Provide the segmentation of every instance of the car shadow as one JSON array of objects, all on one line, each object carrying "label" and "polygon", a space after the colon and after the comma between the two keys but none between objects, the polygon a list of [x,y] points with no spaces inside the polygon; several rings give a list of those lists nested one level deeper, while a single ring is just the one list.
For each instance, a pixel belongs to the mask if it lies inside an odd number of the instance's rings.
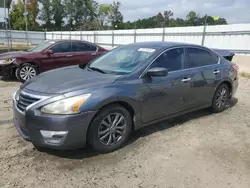
[{"label": "car shadow", "polygon": [[[181,125],[186,122],[190,120],[197,119],[203,117],[208,116],[213,114],[210,109],[205,109],[193,112],[174,118],[142,128],[136,131],[131,135],[130,139],[126,145],[122,148],[125,148],[137,141],[140,138],[145,137],[154,133],[168,129],[177,125]],[[99,153],[94,151],[92,148],[88,147],[84,149],[69,150],[65,151],[55,150],[51,150],[49,149],[45,151],[48,154],[63,158],[72,159],[83,159],[90,158],[95,156],[100,155]],[[237,98],[232,98],[229,102],[228,104],[228,108],[232,108],[234,106],[238,103],[238,99]]]}]

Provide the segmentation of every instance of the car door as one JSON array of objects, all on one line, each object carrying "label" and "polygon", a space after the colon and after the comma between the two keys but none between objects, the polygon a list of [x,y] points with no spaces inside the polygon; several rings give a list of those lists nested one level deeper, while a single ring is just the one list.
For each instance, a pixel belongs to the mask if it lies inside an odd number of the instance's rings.
[{"label": "car door", "polygon": [[72,49],[74,53],[74,61],[75,63],[83,65],[86,64],[94,59],[99,56],[103,53],[98,51],[98,47],[89,43],[85,42],[73,42],[72,45]]},{"label": "car door", "polygon": [[70,41],[66,42],[64,42],[58,43],[53,46],[49,49],[47,49],[52,51],[52,54],[45,54],[44,58],[41,60],[43,71],[45,71],[61,67],[68,66],[73,59],[75,57],[73,57],[74,55],[72,51],[72,45]]},{"label": "car door", "polygon": [[204,105],[211,104],[213,95],[214,95],[215,89],[216,85],[217,86],[221,79],[222,75],[222,71],[223,65],[220,64],[220,58],[218,55],[211,51],[203,48],[193,47],[190,47],[186,48],[186,68],[189,68],[192,74],[191,77],[192,82],[193,98],[192,105],[197,107],[200,106]]},{"label": "car door", "polygon": [[176,48],[167,50],[160,55],[151,65],[149,68],[159,67],[163,67],[168,69],[168,75],[164,77],[144,77],[143,82],[147,88],[143,93],[142,101],[141,106],[141,118],[143,123],[145,123],[165,117],[190,108],[189,103],[192,96],[191,87],[191,73],[189,69],[184,69],[184,59],[185,57],[184,48]]}]

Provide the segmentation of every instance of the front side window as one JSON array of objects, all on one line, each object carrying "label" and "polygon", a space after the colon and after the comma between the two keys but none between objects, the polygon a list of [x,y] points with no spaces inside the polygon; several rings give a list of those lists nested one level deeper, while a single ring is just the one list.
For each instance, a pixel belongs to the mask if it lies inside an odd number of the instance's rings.
[{"label": "front side window", "polygon": [[96,51],[97,49],[97,47],[90,44],[85,43],[81,42],[73,42],[72,44],[72,48],[73,52],[87,52]]},{"label": "front side window", "polygon": [[126,74],[130,73],[137,67],[141,64],[146,63],[148,58],[154,54],[155,50],[156,49],[148,48],[128,47],[122,47],[113,50],[100,57],[87,66],[87,68],[97,69],[101,70],[106,73],[122,74]]},{"label": "front side window", "polygon": [[71,46],[71,42],[63,42],[65,43],[60,43],[52,47],[51,49],[53,52],[54,53],[63,53],[72,52]]},{"label": "front side window", "polygon": [[183,68],[184,60],[184,49],[182,48],[178,48],[174,49],[168,50],[159,56],[153,63],[150,68],[159,67],[163,67],[167,69],[168,69],[169,72],[174,71],[181,70]]},{"label": "front side window", "polygon": [[201,49],[197,48],[187,48],[187,53],[186,51],[187,59],[187,67],[190,68],[205,66],[215,64],[217,64],[218,60],[218,56],[215,55],[213,56],[206,50]]}]

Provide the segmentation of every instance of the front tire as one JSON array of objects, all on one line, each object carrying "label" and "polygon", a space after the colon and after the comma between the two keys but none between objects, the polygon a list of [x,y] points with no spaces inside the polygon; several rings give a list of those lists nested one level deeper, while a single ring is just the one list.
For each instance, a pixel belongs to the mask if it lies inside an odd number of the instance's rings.
[{"label": "front tire", "polygon": [[34,77],[38,74],[37,68],[33,65],[28,63],[26,63],[22,65],[16,69],[15,73],[16,77],[19,81],[24,82]]},{"label": "front tire", "polygon": [[89,143],[95,151],[102,153],[107,153],[116,150],[120,148],[125,144],[129,137],[131,133],[132,129],[132,118],[128,110],[123,107],[119,105],[111,105],[102,109],[99,113],[93,120],[90,126],[88,133],[88,141]]},{"label": "front tire", "polygon": [[230,92],[228,86],[225,84],[221,84],[217,89],[214,95],[212,103],[212,111],[216,113],[223,111],[227,108],[229,98],[230,94]]}]

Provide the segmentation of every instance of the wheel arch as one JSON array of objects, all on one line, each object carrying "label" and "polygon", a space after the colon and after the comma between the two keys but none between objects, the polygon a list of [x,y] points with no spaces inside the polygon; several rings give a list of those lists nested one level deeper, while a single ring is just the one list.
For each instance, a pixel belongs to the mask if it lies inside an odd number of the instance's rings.
[{"label": "wheel arch", "polygon": [[132,120],[132,131],[136,130],[135,127],[135,110],[133,106],[126,101],[118,100],[113,100],[115,101],[110,101],[106,103],[104,103],[99,107],[98,112],[94,115],[89,124],[87,129],[86,136],[86,140],[87,144],[89,144],[88,141],[90,139],[88,139],[90,128],[90,126],[93,121],[96,117],[97,116],[98,116],[101,110],[108,107],[108,106],[115,105],[119,105],[125,108],[130,113]]},{"label": "wheel arch", "polygon": [[230,94],[230,98],[231,97],[232,89],[232,83],[228,80],[224,80],[218,84],[215,91],[216,93],[216,90],[221,86],[219,85],[226,84],[228,86]]},{"label": "wheel arch", "polygon": [[26,64],[30,64],[36,67],[36,68],[39,74],[40,70],[39,69],[39,63],[38,63],[34,61],[26,61],[28,62],[23,62],[18,65],[17,67],[20,67]]}]

